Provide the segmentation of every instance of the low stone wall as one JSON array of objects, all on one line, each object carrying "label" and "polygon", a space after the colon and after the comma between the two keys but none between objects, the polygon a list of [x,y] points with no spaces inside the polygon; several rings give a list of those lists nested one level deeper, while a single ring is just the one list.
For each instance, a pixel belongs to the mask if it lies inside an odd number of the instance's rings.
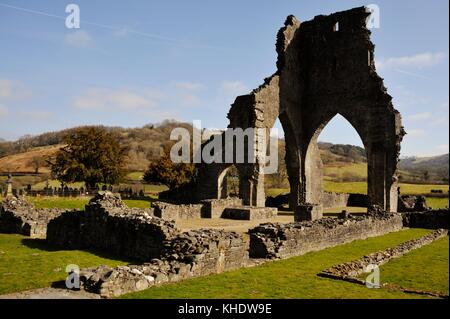
[{"label": "low stone wall", "polygon": [[404,227],[414,228],[437,229],[443,228],[444,229],[449,229],[449,221],[450,217],[448,209],[444,209],[440,210],[434,210],[423,212],[412,212],[402,213]]},{"label": "low stone wall", "polygon": [[402,195],[398,197],[398,207],[397,211],[400,212],[421,212],[429,210],[428,206],[427,205],[426,198],[423,196],[407,195]]},{"label": "low stone wall", "polygon": [[222,218],[242,220],[249,220],[270,219],[276,217],[278,212],[277,208],[267,207],[247,207],[243,206],[241,207],[231,207],[224,210],[222,214]]},{"label": "low stone wall", "polygon": [[19,198],[12,196],[8,196],[2,203],[0,210],[0,232],[5,233],[13,233],[25,235],[34,238],[45,238],[49,221],[61,215],[65,211],[61,209],[37,209],[23,198]]},{"label": "low stone wall", "polygon": [[322,204],[324,208],[338,207],[346,207],[350,196],[350,194],[344,193],[327,192],[323,192],[322,203]]},{"label": "low stone wall", "polygon": [[141,261],[147,261],[161,256],[165,241],[172,239],[179,234],[179,230],[175,229],[175,223],[153,216],[153,209],[128,209],[119,198],[109,193],[98,195],[89,202],[84,212],[67,212],[49,222],[47,229],[47,241],[52,244],[67,249],[99,249],[119,256]]},{"label": "low stone wall", "polygon": [[257,258],[285,258],[304,254],[308,252],[315,251],[361,239],[377,236],[400,230],[403,226],[402,216],[399,214],[372,214],[364,216],[353,216],[347,219],[322,219],[313,221],[284,224],[272,224],[274,223],[263,224],[253,229],[249,230],[250,238],[250,257]]},{"label": "low stone wall", "polygon": [[122,294],[146,289],[150,287],[194,277],[208,275],[236,269],[244,266],[249,258],[242,236],[233,232],[229,232],[218,230],[197,230],[180,234],[170,242],[166,242],[166,246],[160,259],[155,259],[148,263],[140,265],[121,266],[113,268],[103,266],[81,270],[80,277],[82,288],[88,291],[100,294],[104,297],[118,296]]},{"label": "low stone wall", "polygon": [[204,206],[203,216],[201,217],[208,218],[221,218],[226,208],[234,207],[243,205],[242,199],[235,197],[229,197],[231,198],[223,199],[202,200],[201,202]]},{"label": "low stone wall", "polygon": [[174,220],[185,219],[200,218],[202,217],[203,205],[201,204],[178,205],[161,202],[154,202],[153,205],[154,211],[154,215],[161,218],[165,220]]}]

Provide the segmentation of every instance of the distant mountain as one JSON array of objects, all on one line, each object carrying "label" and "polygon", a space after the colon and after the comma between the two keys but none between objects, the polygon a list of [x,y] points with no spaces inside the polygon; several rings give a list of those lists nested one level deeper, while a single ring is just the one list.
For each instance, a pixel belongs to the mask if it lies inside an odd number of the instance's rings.
[{"label": "distant mountain", "polygon": [[444,155],[429,157],[409,157],[401,159],[399,165],[399,169],[410,172],[414,172],[415,175],[419,178],[427,180],[442,180],[448,182],[449,172],[449,154],[444,154]]}]

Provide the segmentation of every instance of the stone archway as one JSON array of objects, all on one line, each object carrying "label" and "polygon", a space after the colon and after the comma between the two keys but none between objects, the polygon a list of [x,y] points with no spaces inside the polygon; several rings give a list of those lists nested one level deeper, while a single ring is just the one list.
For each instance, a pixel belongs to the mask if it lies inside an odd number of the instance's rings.
[{"label": "stone archway", "polygon": [[[365,25],[369,14],[365,7],[362,7],[325,16],[317,16],[312,20],[301,23],[293,16],[289,16],[277,35],[277,72],[269,78],[259,87],[249,94],[237,97],[228,115],[230,121],[229,128],[262,128],[270,130],[278,117],[285,131],[286,147],[286,163],[291,191],[291,204],[293,208],[309,203],[320,203],[322,188],[316,181],[321,180],[321,162],[316,139],[321,129],[332,118],[339,113],[348,120],[359,134],[366,148],[368,159],[368,196],[370,205],[377,205],[386,210],[395,212],[397,208],[397,166],[400,149],[400,144],[405,133],[401,124],[401,117],[398,111],[394,109],[391,97],[384,86],[382,78],[377,75],[374,62],[374,46],[370,39],[370,32]],[[239,164],[243,187],[241,193],[245,204],[253,206],[264,206],[264,176],[261,169],[262,163]],[[200,164],[197,188],[197,199],[218,198],[217,186],[210,189],[210,178],[216,186],[218,176],[224,169],[223,165],[210,165]],[[339,29],[334,28],[339,23]]]}]

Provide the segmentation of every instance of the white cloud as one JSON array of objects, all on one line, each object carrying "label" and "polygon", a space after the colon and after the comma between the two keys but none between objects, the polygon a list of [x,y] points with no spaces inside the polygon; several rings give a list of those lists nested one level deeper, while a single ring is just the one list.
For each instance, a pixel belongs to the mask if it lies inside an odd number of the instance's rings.
[{"label": "white cloud", "polygon": [[407,130],[407,137],[418,137],[426,135],[426,134],[425,130],[421,129],[410,129],[412,130]]},{"label": "white cloud", "polygon": [[5,79],[0,79],[0,98],[9,98],[12,94],[12,88],[13,84],[12,81]]},{"label": "white cloud", "polygon": [[26,117],[35,120],[47,120],[53,117],[53,114],[50,112],[42,110],[20,110],[19,113],[21,117]]},{"label": "white cloud", "polygon": [[2,105],[0,105],[0,117],[4,117],[8,115],[9,112],[7,107],[6,107]]},{"label": "white cloud", "polygon": [[398,57],[394,57],[382,60],[376,60],[376,66],[378,69],[387,68],[411,67],[416,68],[430,67],[438,64],[444,60],[447,56],[447,54],[440,52],[436,53],[427,52],[421,53],[415,55]]},{"label": "white cloud", "polygon": [[96,88],[94,89],[90,89],[85,92],[79,97],[74,100],[73,104],[76,108],[85,109],[111,109],[126,110],[152,108],[155,104],[154,100],[144,93],[135,92],[128,89],[113,90],[107,89]]},{"label": "white cloud", "polygon": [[22,84],[19,82],[14,81],[6,79],[0,79],[0,99],[5,99],[20,100],[27,99],[31,97],[31,91]]},{"label": "white cloud", "polygon": [[64,39],[64,41],[67,45],[77,47],[87,47],[91,46],[94,42],[92,38],[89,33],[83,30],[79,30],[77,31],[71,32],[66,35]]},{"label": "white cloud", "polygon": [[419,113],[410,115],[406,118],[412,121],[420,121],[424,120],[429,119],[432,117],[432,113],[430,112],[422,112],[424,113]]},{"label": "white cloud", "polygon": [[239,81],[226,81],[221,84],[221,88],[224,93],[228,95],[236,96],[248,93],[249,89],[247,87],[243,82]]},{"label": "white cloud", "polygon": [[200,83],[192,82],[176,82],[175,85],[178,89],[181,89],[191,91],[195,91],[204,88],[204,85]]}]

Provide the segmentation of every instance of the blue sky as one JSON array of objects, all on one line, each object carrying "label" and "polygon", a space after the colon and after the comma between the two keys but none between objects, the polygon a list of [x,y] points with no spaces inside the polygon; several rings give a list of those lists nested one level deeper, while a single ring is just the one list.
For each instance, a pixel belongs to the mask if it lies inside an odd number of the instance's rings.
[{"label": "blue sky", "polygon": [[[419,155],[434,155],[448,152],[449,73],[448,56],[449,2],[445,0],[407,0],[365,2],[353,0],[277,1],[257,0],[237,1],[233,0],[221,1],[202,0],[194,1],[123,1],[89,0],[57,1],[53,0],[27,1],[0,0],[0,137],[11,140],[26,134],[35,134],[83,124],[98,124],[134,127],[167,119],[190,121],[200,119],[204,128],[223,128],[228,124],[226,117],[229,107],[237,95],[247,93],[261,84],[264,78],[275,72],[275,42],[277,30],[282,26],[287,15],[293,14],[301,21],[311,20],[317,14],[326,14],[372,3],[376,4],[381,8],[380,29],[374,29],[372,39],[376,46],[377,68],[394,100],[395,107],[402,113],[404,125],[408,133],[402,146],[402,156]],[[344,119],[335,118],[323,131],[319,140],[360,145],[362,141]],[[70,3],[78,4],[81,11],[81,28],[76,30],[65,28],[65,6]]]}]

